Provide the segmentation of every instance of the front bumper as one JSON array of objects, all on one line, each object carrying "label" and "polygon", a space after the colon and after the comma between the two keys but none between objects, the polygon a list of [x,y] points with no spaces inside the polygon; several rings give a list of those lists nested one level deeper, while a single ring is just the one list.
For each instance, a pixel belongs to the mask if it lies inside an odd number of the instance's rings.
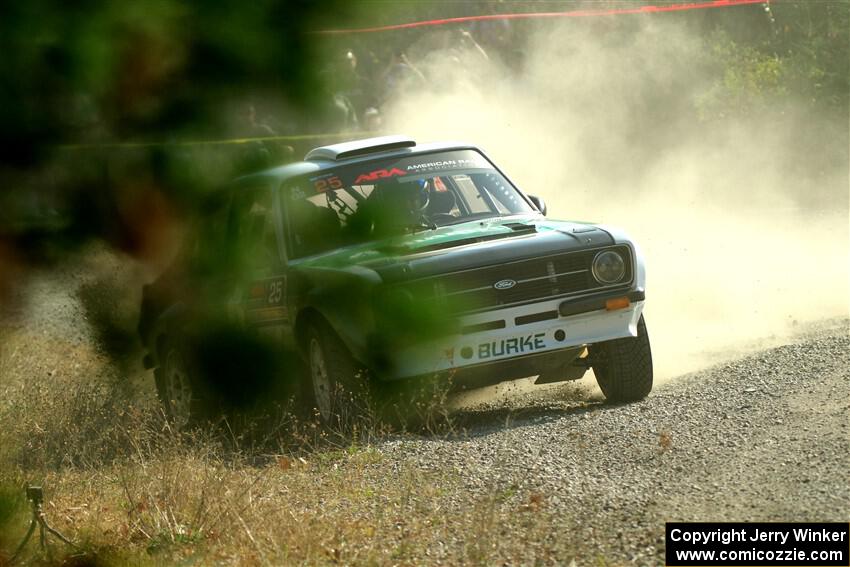
[{"label": "front bumper", "polygon": [[589,344],[637,335],[637,324],[643,309],[644,299],[643,291],[632,291],[614,297],[630,297],[629,306],[613,310],[605,309],[605,302],[611,295],[555,300],[465,316],[461,322],[463,333],[401,349],[389,355],[393,372],[389,379],[400,379],[431,374],[450,372],[480,365],[492,366],[494,374],[498,374],[498,363],[526,358],[530,361],[542,354]]}]

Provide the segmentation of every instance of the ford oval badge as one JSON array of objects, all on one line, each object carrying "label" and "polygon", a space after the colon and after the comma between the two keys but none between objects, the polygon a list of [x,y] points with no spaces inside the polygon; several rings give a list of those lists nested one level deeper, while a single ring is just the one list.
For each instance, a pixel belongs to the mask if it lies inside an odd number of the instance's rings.
[{"label": "ford oval badge", "polygon": [[493,287],[498,290],[505,290],[513,288],[517,282],[511,279],[504,279],[494,283]]}]

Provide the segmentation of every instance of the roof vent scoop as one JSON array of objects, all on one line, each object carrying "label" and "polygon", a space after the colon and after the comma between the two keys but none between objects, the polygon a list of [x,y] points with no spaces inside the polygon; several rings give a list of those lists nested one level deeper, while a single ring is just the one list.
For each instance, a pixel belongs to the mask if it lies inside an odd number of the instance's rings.
[{"label": "roof vent scoop", "polygon": [[349,158],[407,148],[415,147],[417,142],[408,136],[393,135],[352,141],[316,148],[307,153],[304,161],[336,161]]}]

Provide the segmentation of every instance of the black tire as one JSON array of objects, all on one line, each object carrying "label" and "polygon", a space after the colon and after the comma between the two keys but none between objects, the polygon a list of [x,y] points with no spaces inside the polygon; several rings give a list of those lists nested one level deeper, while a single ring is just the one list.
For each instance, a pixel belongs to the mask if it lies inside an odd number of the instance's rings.
[{"label": "black tire", "polygon": [[370,395],[366,369],[356,361],[340,338],[326,322],[318,320],[311,323],[307,330],[304,344],[307,372],[305,389],[311,408],[326,426],[346,432],[351,426],[363,421],[368,417],[370,408]]},{"label": "black tire", "polygon": [[187,430],[209,419],[211,415],[208,396],[204,396],[203,389],[199,383],[191,351],[180,341],[166,336],[161,342],[161,346],[158,350],[159,364],[154,373],[157,392],[165,416],[176,430]]},{"label": "black tire", "polygon": [[653,373],[650,343],[643,315],[641,315],[637,327],[637,336],[624,338],[595,344],[589,347],[589,354],[598,385],[609,402],[631,402],[643,399],[650,393],[653,383]]}]

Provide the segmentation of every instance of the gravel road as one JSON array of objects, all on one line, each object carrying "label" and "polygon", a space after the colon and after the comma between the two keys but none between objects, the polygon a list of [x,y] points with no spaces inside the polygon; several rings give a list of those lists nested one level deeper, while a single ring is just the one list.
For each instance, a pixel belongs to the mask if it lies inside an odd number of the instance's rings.
[{"label": "gravel road", "polygon": [[543,396],[530,394],[461,411],[458,416],[468,427],[468,434],[457,440],[400,440],[384,443],[379,449],[394,460],[425,469],[452,467],[463,478],[466,490],[457,492],[458,507],[471,497],[501,488],[540,495],[559,528],[554,546],[585,565],[600,556],[610,563],[664,564],[664,521],[848,521],[850,517],[850,344],[847,319],[826,323],[789,344],[682,377],[658,387],[646,401],[626,406],[610,406],[595,400],[589,385],[567,386]]}]

